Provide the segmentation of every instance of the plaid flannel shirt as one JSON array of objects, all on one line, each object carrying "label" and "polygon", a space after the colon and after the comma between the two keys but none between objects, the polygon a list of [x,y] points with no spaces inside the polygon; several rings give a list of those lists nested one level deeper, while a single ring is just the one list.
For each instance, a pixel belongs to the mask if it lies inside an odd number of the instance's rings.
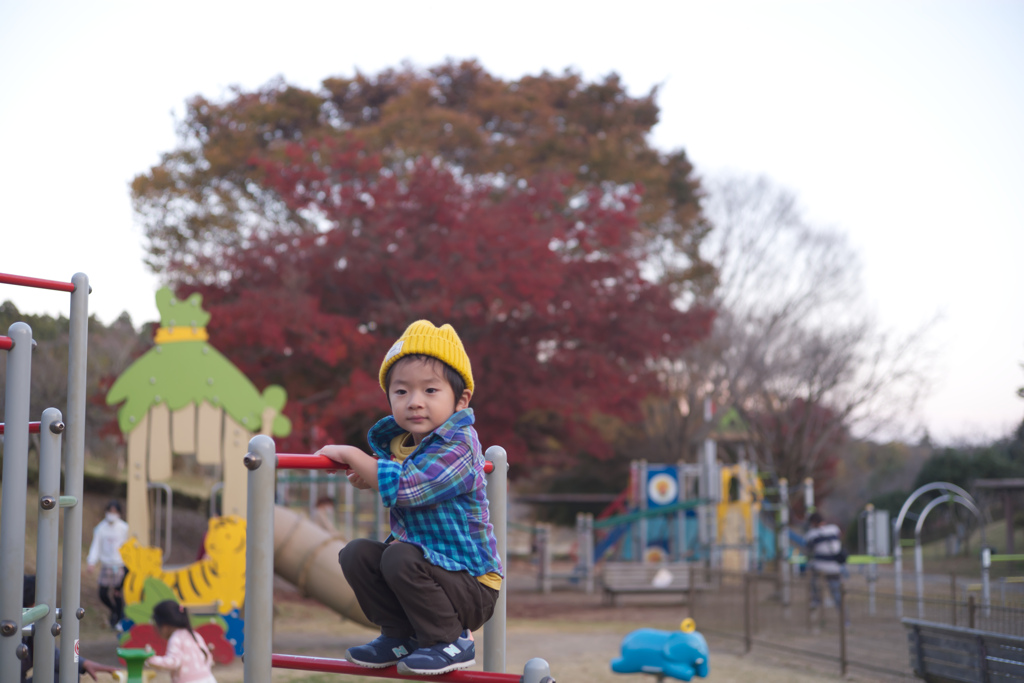
[{"label": "plaid flannel shirt", "polygon": [[401,463],[394,460],[390,451],[390,440],[404,431],[391,416],[382,419],[371,428],[368,434],[369,443],[378,459],[378,485],[383,504],[390,509],[391,532],[396,540],[411,543],[421,548],[427,561],[450,571],[466,570],[474,577],[493,572],[504,575],[489,515],[483,454],[475,428],[474,410],[467,408],[452,415],[447,421],[425,437],[408,458]]}]

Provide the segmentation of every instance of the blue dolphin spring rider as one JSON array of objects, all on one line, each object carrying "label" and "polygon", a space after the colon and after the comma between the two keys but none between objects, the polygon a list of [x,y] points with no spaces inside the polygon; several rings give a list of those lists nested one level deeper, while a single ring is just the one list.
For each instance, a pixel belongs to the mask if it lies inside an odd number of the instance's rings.
[{"label": "blue dolphin spring rider", "polygon": [[611,670],[618,673],[649,673],[657,675],[660,683],[666,676],[689,682],[695,675],[706,677],[709,671],[707,643],[702,634],[695,631],[695,622],[689,617],[680,624],[680,630],[672,632],[646,628],[633,631],[624,638],[621,647],[621,656],[611,661]]}]

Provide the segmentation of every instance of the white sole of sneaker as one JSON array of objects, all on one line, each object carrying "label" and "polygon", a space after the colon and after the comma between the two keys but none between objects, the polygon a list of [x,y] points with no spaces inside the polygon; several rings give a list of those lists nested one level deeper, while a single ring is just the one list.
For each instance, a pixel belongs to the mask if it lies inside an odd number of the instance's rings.
[{"label": "white sole of sneaker", "polygon": [[476,665],[475,659],[469,661],[456,663],[444,668],[435,670],[422,670],[412,669],[403,662],[399,661],[396,668],[398,673],[405,675],[414,675],[427,676],[444,674],[456,670],[467,668]]},{"label": "white sole of sneaker", "polygon": [[387,663],[383,664],[379,663],[372,663],[364,662],[349,658],[347,658],[347,662],[348,661],[364,668],[377,669],[386,668],[395,664],[395,662]]},{"label": "white sole of sneaker", "polygon": [[399,661],[397,660],[385,663],[371,663],[358,660],[351,657],[346,650],[346,660],[365,668],[371,668],[375,669],[388,667],[395,664]]}]

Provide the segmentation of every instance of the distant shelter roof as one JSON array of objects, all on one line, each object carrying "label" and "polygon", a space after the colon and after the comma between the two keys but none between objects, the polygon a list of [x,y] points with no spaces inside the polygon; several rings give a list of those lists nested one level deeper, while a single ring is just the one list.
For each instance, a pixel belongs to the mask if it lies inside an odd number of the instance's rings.
[{"label": "distant shelter roof", "polygon": [[1001,479],[977,479],[972,483],[975,488],[999,490],[1024,490],[1024,478],[1003,478]]}]

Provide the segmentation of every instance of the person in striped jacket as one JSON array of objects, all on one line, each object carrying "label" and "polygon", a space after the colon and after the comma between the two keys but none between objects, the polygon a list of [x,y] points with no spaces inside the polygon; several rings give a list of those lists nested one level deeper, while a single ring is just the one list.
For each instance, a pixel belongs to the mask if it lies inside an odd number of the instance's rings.
[{"label": "person in striped jacket", "polygon": [[841,583],[845,559],[839,527],[835,524],[827,523],[819,512],[813,512],[808,519],[810,528],[805,536],[805,542],[808,565],[811,571],[811,609],[817,609],[821,604],[821,593],[819,587],[819,577],[823,578],[836,606],[841,605]]}]

